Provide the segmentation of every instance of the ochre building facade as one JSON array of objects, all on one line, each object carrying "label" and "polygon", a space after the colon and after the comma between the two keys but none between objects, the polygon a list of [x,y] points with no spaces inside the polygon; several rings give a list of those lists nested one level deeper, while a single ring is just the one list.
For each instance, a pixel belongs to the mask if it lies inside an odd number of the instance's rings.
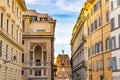
[{"label": "ochre building facade", "polygon": [[[110,14],[109,16],[110,11],[109,0],[87,0],[84,5],[84,6],[81,11],[80,15],[78,19],[78,21],[75,26],[72,33],[77,34],[80,32],[77,32],[79,28],[76,27],[85,27],[85,25],[86,25],[87,33],[85,40],[86,40],[87,46],[85,49],[88,51],[84,54],[88,56],[87,57],[86,59],[89,59],[85,62],[87,62],[87,67],[83,67],[86,69],[87,75],[88,78],[84,79],[85,80],[112,80],[112,68],[111,64],[112,64],[111,60],[112,54],[111,56],[110,38],[111,34],[110,23]],[[72,51],[74,51],[76,47],[78,45],[75,45],[75,48],[73,45]],[[82,25],[84,26],[80,26],[78,25],[83,23],[83,22],[87,24],[84,24]],[[79,24],[79,20],[81,20],[80,22]],[[79,78],[77,78],[76,79],[72,79],[75,80]],[[73,52],[72,55],[74,55]],[[79,35],[78,37],[80,37]],[[83,53],[82,55],[84,55]],[[77,76],[77,74],[75,75]],[[75,77],[74,75],[73,77]],[[74,35],[73,36],[74,38]]]}]

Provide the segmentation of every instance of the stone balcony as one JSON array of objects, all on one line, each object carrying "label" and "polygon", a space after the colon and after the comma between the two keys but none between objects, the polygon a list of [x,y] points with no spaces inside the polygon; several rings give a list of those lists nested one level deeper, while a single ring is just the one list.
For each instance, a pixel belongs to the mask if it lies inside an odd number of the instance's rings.
[{"label": "stone balcony", "polygon": [[[40,69],[44,68],[44,69],[49,67],[51,64],[50,62],[36,62],[32,63],[34,62],[31,62],[27,63],[23,63],[23,67],[24,68],[42,68]],[[28,66],[24,67],[26,64]]]}]

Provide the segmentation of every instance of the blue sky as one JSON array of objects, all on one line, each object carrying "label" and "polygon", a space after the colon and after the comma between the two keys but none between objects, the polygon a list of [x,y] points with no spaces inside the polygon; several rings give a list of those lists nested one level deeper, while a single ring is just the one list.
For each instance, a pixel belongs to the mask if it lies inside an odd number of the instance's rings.
[{"label": "blue sky", "polygon": [[70,42],[72,35],[72,30],[80,13],[81,7],[82,9],[84,2],[87,0],[25,0],[27,5],[27,8],[30,9],[34,9],[39,13],[46,13],[48,14],[53,18],[57,20],[55,34],[55,57],[62,52],[61,51],[61,50],[65,50],[65,54],[69,54],[69,56],[71,55],[71,51]]}]

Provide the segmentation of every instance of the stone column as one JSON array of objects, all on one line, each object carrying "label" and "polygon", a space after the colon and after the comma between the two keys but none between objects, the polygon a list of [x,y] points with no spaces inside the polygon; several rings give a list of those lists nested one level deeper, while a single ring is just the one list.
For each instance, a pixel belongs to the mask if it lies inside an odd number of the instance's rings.
[{"label": "stone column", "polygon": [[42,51],[42,66],[44,66],[43,61],[44,63],[44,55]]},{"label": "stone column", "polygon": [[32,69],[32,76],[36,75],[35,74],[35,69]]},{"label": "stone column", "polygon": [[[44,65],[44,54],[42,50],[42,68]],[[43,68],[41,71],[42,73],[42,77],[44,74],[43,75],[44,71],[43,73],[44,69]]]},{"label": "stone column", "polygon": [[32,61],[33,65],[34,67],[35,65],[35,54],[33,50],[33,63]]}]

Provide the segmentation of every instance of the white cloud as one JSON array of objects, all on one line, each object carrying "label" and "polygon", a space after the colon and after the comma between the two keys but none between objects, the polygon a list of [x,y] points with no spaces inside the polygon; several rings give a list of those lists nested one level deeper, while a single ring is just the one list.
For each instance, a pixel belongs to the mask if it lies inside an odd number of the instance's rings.
[{"label": "white cloud", "polygon": [[80,7],[82,6],[84,5],[82,5],[85,0],[80,0],[82,1],[78,0],[74,1],[74,0],[70,2],[66,2],[69,0],[56,0],[56,4],[61,10],[65,11],[76,12],[80,12]]},{"label": "white cloud", "polygon": [[47,4],[47,7],[50,6],[48,7],[52,6],[53,7],[54,6],[59,8],[56,8],[62,11],[75,12],[80,12],[80,7],[82,6],[84,5],[82,5],[85,0],[78,0],[74,1],[74,0],[73,1],[63,0],[54,0],[56,1],[52,0],[25,0],[27,4],[33,4],[46,6]]},{"label": "white cloud", "polygon": [[38,0],[26,0],[24,1],[28,4],[36,4]]},{"label": "white cloud", "polygon": [[60,44],[68,44],[69,46],[70,42],[70,37],[68,36],[61,36],[63,37],[58,37],[55,39],[55,43]]}]

